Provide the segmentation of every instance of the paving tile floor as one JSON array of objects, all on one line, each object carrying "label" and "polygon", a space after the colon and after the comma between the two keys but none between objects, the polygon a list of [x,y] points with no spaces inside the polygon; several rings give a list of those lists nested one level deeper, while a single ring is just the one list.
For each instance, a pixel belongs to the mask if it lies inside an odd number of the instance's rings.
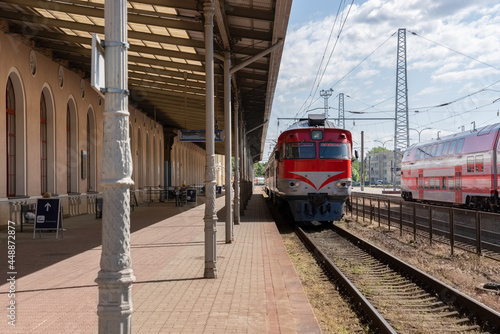
[{"label": "paving tile floor", "polygon": [[[233,227],[234,239],[232,243],[225,243],[224,197],[217,198],[216,207],[220,218],[217,224],[217,279],[204,279],[204,204],[193,207],[176,207],[170,202],[137,207],[131,214],[131,242],[132,268],[136,279],[132,288],[133,315],[131,320],[132,333],[321,333],[320,328],[261,194],[254,193],[239,224]],[[102,220],[91,214],[64,219],[64,237],[56,240],[54,232],[46,232],[34,240],[29,228],[16,233],[16,327],[7,324],[9,283],[0,285],[0,294],[4,312],[0,333],[97,333],[97,312],[98,288],[95,280],[99,267]],[[6,232],[2,230],[0,242],[4,259],[0,264],[1,273],[7,273]]]}]

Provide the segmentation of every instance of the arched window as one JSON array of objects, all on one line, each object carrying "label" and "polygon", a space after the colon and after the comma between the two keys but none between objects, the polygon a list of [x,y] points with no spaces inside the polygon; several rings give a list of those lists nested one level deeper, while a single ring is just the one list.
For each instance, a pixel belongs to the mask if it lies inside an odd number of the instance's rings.
[{"label": "arched window", "polygon": [[149,133],[146,133],[146,182],[147,182],[146,186],[150,186],[152,185],[151,176],[151,161],[150,146],[150,142]]},{"label": "arched window", "polygon": [[139,127],[137,134],[137,144],[138,158],[137,162],[138,172],[137,170],[136,176],[138,184],[138,188],[141,189],[143,188],[143,159],[142,138],[142,132],[140,128]]},{"label": "arched window", "polygon": [[132,124],[130,122],[129,125],[129,141],[132,158],[132,173],[131,177],[134,182],[134,186],[131,188],[134,189],[136,188],[136,181],[135,183],[136,177],[135,179],[136,171],[136,160],[134,147],[133,136]]},{"label": "arched window", "polygon": [[154,181],[153,181],[155,186],[160,184],[158,182],[159,180],[158,173],[159,171],[157,157],[156,137],[156,136],[153,135],[153,157],[154,175]]},{"label": "arched window", "polygon": [[67,173],[67,193],[71,193],[72,191],[72,167],[71,160],[72,162],[71,155],[72,150],[71,133],[71,114],[69,104],[67,105],[66,132],[66,151],[67,157],[66,161]]},{"label": "arched window", "polygon": [[91,182],[89,173],[90,169],[90,160],[89,155],[90,157],[91,143],[91,136],[90,123],[89,114],[87,114],[87,123],[86,130],[87,134],[86,153],[86,158],[87,156],[86,163],[86,171],[85,176],[87,179],[87,191],[90,191],[91,187]]},{"label": "arched window", "polygon": [[44,94],[42,92],[40,100],[40,156],[41,178],[41,194],[42,194],[48,191],[47,158],[48,160],[48,143],[47,120],[47,108]]},{"label": "arched window", "polygon": [[7,196],[12,197],[16,195],[16,126],[15,109],[16,109],[15,102],[16,104],[14,90],[12,81],[9,77],[7,84],[6,93],[6,121],[7,143]]},{"label": "arched window", "polygon": [[77,135],[77,117],[76,106],[73,99],[69,99],[67,104],[66,121],[66,179],[67,183],[66,188],[68,194],[78,192],[78,164]]},{"label": "arched window", "polygon": [[93,110],[90,107],[87,113],[87,145],[86,149],[87,153],[87,191],[95,191],[96,173],[96,153],[95,122]]}]

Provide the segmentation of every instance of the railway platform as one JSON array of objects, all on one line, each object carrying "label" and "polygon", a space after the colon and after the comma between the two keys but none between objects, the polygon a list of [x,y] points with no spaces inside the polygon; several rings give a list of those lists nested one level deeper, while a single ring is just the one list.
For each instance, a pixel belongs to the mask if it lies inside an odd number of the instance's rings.
[{"label": "railway platform", "polygon": [[[217,262],[218,278],[204,279],[204,205],[176,207],[174,203],[152,203],[148,206],[138,206],[131,213],[131,240],[132,268],[136,279],[132,287],[133,314],[131,319],[132,333],[321,333],[320,328],[261,193],[256,189],[239,224],[234,226],[234,242],[225,244],[224,197],[217,198],[216,205],[219,219],[217,225]],[[16,277],[15,294],[16,316],[15,327],[7,323],[7,309],[3,308],[4,316],[0,328],[2,333],[97,333],[97,320],[98,286],[94,281],[97,276],[101,251],[101,220],[90,214],[64,219],[64,236],[56,240],[54,232],[45,232],[35,239],[29,227],[16,232]],[[8,304],[9,283],[0,285],[0,297],[4,306]],[[7,271],[6,258],[1,267],[4,275]],[[1,244],[5,245],[6,234],[2,232]]]}]

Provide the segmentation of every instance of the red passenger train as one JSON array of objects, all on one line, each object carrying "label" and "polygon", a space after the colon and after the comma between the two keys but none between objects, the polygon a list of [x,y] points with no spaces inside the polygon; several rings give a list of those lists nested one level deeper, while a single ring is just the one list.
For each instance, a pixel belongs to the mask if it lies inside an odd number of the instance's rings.
[{"label": "red passenger train", "polygon": [[327,121],[323,115],[309,115],[308,119],[302,119],[294,124],[280,135],[266,167],[265,174],[265,190],[272,200],[278,204],[287,203],[296,222],[313,221],[328,222],[338,220],[343,216],[345,204],[349,199],[351,191],[351,178],[352,140],[350,131],[336,128],[332,122]]},{"label": "red passenger train", "polygon": [[440,138],[437,140],[418,143],[408,148],[404,154],[402,161],[401,192],[403,199],[445,203],[465,206],[477,209],[498,211],[498,190],[500,183],[499,173],[500,167],[498,158],[500,149],[499,137],[500,123],[480,128],[476,130],[459,133]]}]

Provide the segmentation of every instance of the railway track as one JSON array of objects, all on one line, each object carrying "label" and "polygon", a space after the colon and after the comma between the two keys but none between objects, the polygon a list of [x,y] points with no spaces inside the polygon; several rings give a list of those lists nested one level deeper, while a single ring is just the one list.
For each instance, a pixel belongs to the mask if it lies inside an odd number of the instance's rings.
[{"label": "railway track", "polygon": [[454,248],[458,248],[488,257],[500,261],[500,215],[495,213],[476,211],[467,209],[448,207],[404,201],[393,196],[371,195],[366,196],[357,194],[352,196],[352,206],[351,217],[374,220],[387,225],[389,229],[399,227],[402,235],[403,229],[417,236],[428,238],[431,243],[435,241],[449,244],[452,252]]},{"label": "railway track", "polygon": [[354,307],[370,326],[370,332],[387,333],[500,333],[500,314],[480,304],[456,290],[438,281],[421,271],[401,261],[343,230],[335,226],[331,229],[309,227],[297,230],[298,235],[320,264],[337,283],[352,302]]}]

